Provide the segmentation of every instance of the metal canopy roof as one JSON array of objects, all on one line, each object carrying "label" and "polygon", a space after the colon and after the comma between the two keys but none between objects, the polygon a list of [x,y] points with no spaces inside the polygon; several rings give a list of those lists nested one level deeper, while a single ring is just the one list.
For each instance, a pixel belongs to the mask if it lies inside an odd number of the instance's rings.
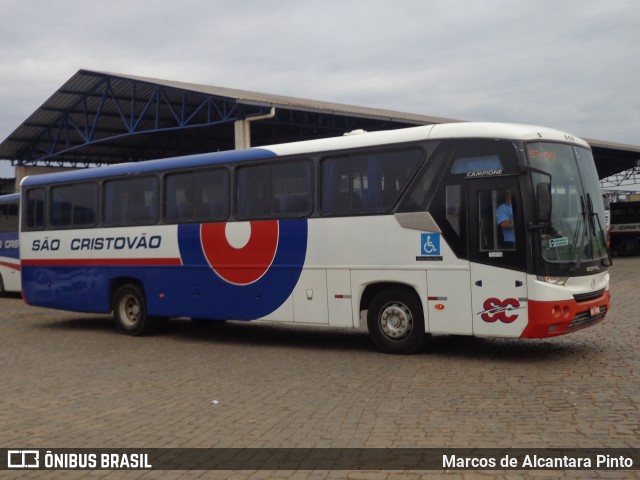
[{"label": "metal canopy roof", "polygon": [[599,178],[603,179],[627,170],[637,170],[640,165],[640,147],[614,143],[610,143],[594,140],[584,139],[589,143],[592,148],[595,161],[598,172]]},{"label": "metal canopy roof", "polygon": [[271,107],[277,107],[275,117],[252,124],[253,146],[340,135],[356,128],[371,130],[390,129],[451,120],[409,114],[230,89],[123,75],[79,70],[0,145],[0,158],[6,158],[17,164],[41,164],[59,166],[66,164],[107,164],[234,149],[234,122],[251,116],[267,114]]},{"label": "metal canopy roof", "polygon": [[[85,70],[79,70],[0,144],[0,159],[7,159],[18,165],[46,165],[50,166],[110,164],[231,149],[235,147],[234,122],[253,116],[267,114],[273,106],[277,109],[273,118],[252,123],[251,131],[252,145],[256,146],[340,135],[348,131],[361,128],[370,131],[392,129],[425,124],[453,122],[457,120],[259,93],[233,89]],[[605,177],[635,166],[640,158],[640,147],[593,141],[589,141],[593,148],[600,177]]]}]

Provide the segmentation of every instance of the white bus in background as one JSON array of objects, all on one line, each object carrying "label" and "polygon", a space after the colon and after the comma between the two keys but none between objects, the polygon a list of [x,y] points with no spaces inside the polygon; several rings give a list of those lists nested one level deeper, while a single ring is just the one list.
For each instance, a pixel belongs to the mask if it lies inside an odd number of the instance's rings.
[{"label": "white bus in background", "polygon": [[190,317],[201,320],[262,320],[342,327],[367,326],[374,344],[385,353],[416,352],[431,333],[538,339],[572,332],[603,321],[610,304],[607,247],[603,203],[592,153],[586,142],[565,133],[541,127],[486,123],[459,123],[427,126],[168,159],[30,177],[22,181],[21,249],[24,298],[28,304],[84,312],[113,312],[117,324],[126,334],[142,334],[158,329],[162,317]]},{"label": "white bus in background", "polygon": [[18,230],[19,222],[19,202],[20,198],[19,194],[0,195],[0,295],[6,292],[19,292],[21,288]]}]

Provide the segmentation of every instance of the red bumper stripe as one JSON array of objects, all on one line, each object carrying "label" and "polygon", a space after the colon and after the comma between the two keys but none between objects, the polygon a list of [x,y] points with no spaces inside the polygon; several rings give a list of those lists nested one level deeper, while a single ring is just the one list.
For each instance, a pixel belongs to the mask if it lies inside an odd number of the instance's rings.
[{"label": "red bumper stripe", "polygon": [[[521,335],[522,338],[543,338],[561,335],[572,332],[594,325],[603,321],[610,307],[610,293],[607,289],[600,297],[584,302],[578,302],[574,300],[558,301],[535,301],[530,299],[528,303],[529,307],[528,311],[529,323]],[[600,311],[599,315],[593,315],[591,311]],[[593,310],[592,307],[598,307]]]}]

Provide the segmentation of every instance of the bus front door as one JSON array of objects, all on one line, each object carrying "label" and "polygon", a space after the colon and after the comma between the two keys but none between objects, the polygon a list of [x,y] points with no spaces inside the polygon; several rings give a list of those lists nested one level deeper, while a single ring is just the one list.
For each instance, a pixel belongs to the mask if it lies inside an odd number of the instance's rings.
[{"label": "bus front door", "polygon": [[473,334],[477,336],[493,336],[518,337],[527,325],[526,237],[520,198],[519,178],[515,176],[501,176],[499,177],[486,177],[470,180],[468,186],[468,222],[471,295],[473,323]]}]

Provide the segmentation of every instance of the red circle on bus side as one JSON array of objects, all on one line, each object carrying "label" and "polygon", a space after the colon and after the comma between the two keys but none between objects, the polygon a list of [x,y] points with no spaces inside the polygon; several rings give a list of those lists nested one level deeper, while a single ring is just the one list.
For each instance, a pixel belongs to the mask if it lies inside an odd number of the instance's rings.
[{"label": "red circle on bus side", "polygon": [[231,245],[227,239],[226,232],[226,223],[201,224],[201,241],[204,253],[211,268],[224,280],[230,283],[241,285],[246,285],[256,282],[266,273],[274,260],[278,244],[279,229],[277,221],[258,221],[250,223],[251,231],[249,241],[241,248],[237,248]]}]

